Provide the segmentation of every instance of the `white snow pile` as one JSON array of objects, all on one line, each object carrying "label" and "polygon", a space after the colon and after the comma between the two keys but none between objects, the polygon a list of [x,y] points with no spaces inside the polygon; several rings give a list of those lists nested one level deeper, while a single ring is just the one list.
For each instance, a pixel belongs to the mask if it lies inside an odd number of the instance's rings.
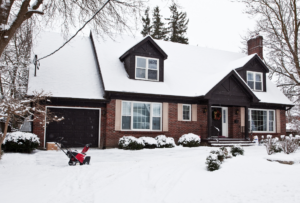
[{"label": "white snow pile", "polygon": [[130,147],[128,146],[132,143],[136,143],[140,145],[144,146],[144,145],[143,141],[139,139],[132,136],[123,136],[123,137],[119,139],[119,146],[121,146],[121,148],[125,148]]},{"label": "white snow pile", "polygon": [[157,140],[151,137],[141,137],[138,139],[142,140],[142,143],[143,141],[145,147],[154,147],[152,148],[157,147],[158,143],[157,145]]},{"label": "white snow pile", "polygon": [[187,133],[189,134],[185,134],[181,136],[178,142],[179,144],[184,146],[189,145],[199,145],[201,141],[200,135],[199,137],[198,135],[191,133]]},{"label": "white snow pile", "polygon": [[160,148],[171,148],[176,146],[174,139],[170,137],[166,137],[165,135],[159,135],[155,138],[157,141],[157,146]]},{"label": "white snow pile", "polygon": [[284,154],[286,153],[277,153],[275,154],[270,155],[264,158],[271,161],[290,162],[293,162],[295,164],[300,164],[300,153]]},{"label": "white snow pile", "polygon": [[7,142],[13,142],[21,144],[23,143],[19,141],[24,141],[24,142],[28,140],[28,141],[35,142],[39,144],[40,144],[40,140],[39,140],[38,136],[32,133],[18,132],[14,132],[10,133],[7,133],[6,137],[3,142],[4,145]]}]

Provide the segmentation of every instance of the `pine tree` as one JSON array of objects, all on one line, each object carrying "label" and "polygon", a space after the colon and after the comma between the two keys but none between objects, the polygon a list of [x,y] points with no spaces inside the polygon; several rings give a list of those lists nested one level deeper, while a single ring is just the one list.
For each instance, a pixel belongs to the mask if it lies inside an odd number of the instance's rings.
[{"label": "pine tree", "polygon": [[151,35],[152,26],[150,24],[149,12],[150,8],[148,6],[147,9],[145,11],[145,17],[146,18],[142,17],[143,25],[143,29],[141,33],[143,36],[144,37],[148,35]]},{"label": "pine tree", "polygon": [[152,25],[153,31],[151,35],[152,38],[161,40],[162,39],[166,41],[168,40],[167,33],[168,35],[168,31],[164,26],[164,24],[161,19],[160,10],[158,6],[157,5],[154,9],[153,14],[153,23]]},{"label": "pine tree", "polygon": [[187,16],[186,12],[179,12],[177,8],[177,5],[174,3],[173,5],[169,7],[170,11],[171,11],[171,15],[169,19],[169,25],[168,29],[170,33],[170,41],[184,44],[188,44],[188,39],[185,35],[188,27],[187,26],[189,22],[189,21],[187,18],[186,20]]}]

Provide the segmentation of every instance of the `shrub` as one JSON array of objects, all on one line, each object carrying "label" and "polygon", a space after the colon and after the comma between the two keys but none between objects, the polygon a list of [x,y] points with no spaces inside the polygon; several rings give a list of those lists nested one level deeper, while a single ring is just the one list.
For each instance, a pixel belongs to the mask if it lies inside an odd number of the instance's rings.
[{"label": "shrub", "polygon": [[172,148],[176,146],[175,142],[173,138],[167,137],[164,135],[160,135],[155,138],[157,141],[157,147],[162,148]]},{"label": "shrub", "polygon": [[4,151],[12,152],[16,152],[29,153],[31,152],[38,147],[40,143],[39,139],[36,134],[21,132],[15,132],[11,133],[8,133],[3,143],[3,147]]},{"label": "shrub", "polygon": [[282,139],[280,143],[283,151],[286,154],[288,154],[296,152],[299,146],[300,140],[300,136],[298,135],[297,134],[294,138],[292,134],[289,135],[291,136],[281,136]]},{"label": "shrub", "polygon": [[244,155],[244,149],[239,145],[233,145],[235,146],[231,147],[231,152],[230,150],[231,153],[234,157],[238,155]]},{"label": "shrub", "polygon": [[157,140],[151,137],[140,137],[139,139],[143,141],[145,148],[149,148],[152,149],[157,147]]},{"label": "shrub", "polygon": [[210,171],[214,171],[219,169],[221,164],[221,163],[218,159],[218,158],[217,154],[211,154],[206,158],[207,170]]},{"label": "shrub", "polygon": [[209,153],[214,154],[216,154],[218,159],[221,163],[224,161],[225,157],[225,155],[221,149],[215,151],[214,150]]},{"label": "shrub", "polygon": [[278,138],[272,138],[272,135],[267,135],[267,137],[264,141],[264,146],[265,144],[268,155],[270,155],[274,153],[278,153],[282,151],[282,149],[281,144],[277,141],[279,141]]},{"label": "shrub", "polygon": [[223,154],[224,154],[226,159],[228,158],[232,158],[231,157],[228,152],[227,148],[224,146],[219,149],[222,150]]},{"label": "shrub", "polygon": [[200,142],[201,142],[200,136],[196,135],[192,133],[187,133],[189,134],[185,134],[181,136],[178,142],[178,144],[183,146],[184,147],[196,147],[200,146]]},{"label": "shrub", "polygon": [[144,144],[143,141],[132,136],[122,136],[124,137],[120,138],[119,143],[119,149],[134,150],[139,150],[144,148]]}]

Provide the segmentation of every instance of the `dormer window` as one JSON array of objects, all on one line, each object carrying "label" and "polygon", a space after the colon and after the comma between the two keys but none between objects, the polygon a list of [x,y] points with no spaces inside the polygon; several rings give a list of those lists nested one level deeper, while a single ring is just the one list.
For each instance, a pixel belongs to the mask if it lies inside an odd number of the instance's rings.
[{"label": "dormer window", "polygon": [[263,89],[263,73],[259,72],[255,72],[247,71],[247,82],[249,86],[252,90],[258,91],[262,91]]},{"label": "dormer window", "polygon": [[136,56],[135,76],[136,79],[149,80],[158,81],[159,79],[159,60],[154,58],[150,58],[146,57]]}]

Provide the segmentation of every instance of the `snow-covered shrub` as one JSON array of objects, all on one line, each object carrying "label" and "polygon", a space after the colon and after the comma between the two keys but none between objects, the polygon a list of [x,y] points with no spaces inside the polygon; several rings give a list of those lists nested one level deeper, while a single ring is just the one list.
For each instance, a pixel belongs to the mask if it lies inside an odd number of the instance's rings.
[{"label": "snow-covered shrub", "polygon": [[286,154],[288,154],[296,152],[299,146],[300,141],[300,137],[299,135],[294,137],[293,138],[292,133],[290,136],[286,136],[282,139],[280,143],[283,151]]},{"label": "snow-covered shrub", "polygon": [[185,134],[181,136],[178,142],[178,144],[183,146],[186,147],[196,147],[200,146],[200,142],[201,142],[200,136],[196,135],[192,133],[187,133],[189,134]]},{"label": "snow-covered shrub", "polygon": [[223,160],[224,162],[225,156],[224,152],[220,149],[218,150],[213,150],[209,153],[214,154],[216,154],[218,159],[222,164]]},{"label": "snow-covered shrub", "polygon": [[143,141],[144,145],[145,148],[149,148],[152,149],[157,147],[157,140],[151,137],[140,137],[139,139]]},{"label": "snow-covered shrub", "polygon": [[135,150],[139,150],[144,148],[144,144],[142,140],[140,139],[138,139],[132,136],[123,136],[123,137],[119,139],[119,145],[118,145],[120,149]]},{"label": "snow-covered shrub", "polygon": [[224,154],[226,159],[228,158],[232,158],[229,154],[227,149],[224,145],[223,147],[220,147],[220,151],[221,149],[223,153]]},{"label": "snow-covered shrub", "polygon": [[157,147],[162,148],[172,148],[176,146],[174,139],[170,137],[166,137],[165,135],[159,135],[155,138],[157,141]]},{"label": "snow-covered shrub", "polygon": [[243,155],[244,153],[244,149],[239,145],[233,145],[235,146],[231,147],[231,152],[230,150],[231,153],[234,157],[238,155]]},{"label": "snow-covered shrub", "polygon": [[264,145],[265,142],[264,137],[265,136],[261,136],[261,140],[259,141],[259,145]]},{"label": "snow-covered shrub", "polygon": [[206,158],[207,170],[210,171],[214,171],[219,169],[221,164],[221,163],[218,159],[218,155],[216,154],[211,154]]},{"label": "snow-covered shrub", "polygon": [[267,135],[267,139],[265,139],[264,144],[266,147],[266,148],[268,155],[270,155],[274,153],[280,153],[282,150],[281,144],[280,144],[278,139],[277,137],[273,138],[272,139],[272,135]]},{"label": "snow-covered shrub", "polygon": [[4,151],[17,152],[22,152],[29,153],[31,152],[38,147],[40,143],[39,139],[36,134],[21,132],[14,132],[12,133],[7,133],[5,140],[4,138],[3,147]]}]

